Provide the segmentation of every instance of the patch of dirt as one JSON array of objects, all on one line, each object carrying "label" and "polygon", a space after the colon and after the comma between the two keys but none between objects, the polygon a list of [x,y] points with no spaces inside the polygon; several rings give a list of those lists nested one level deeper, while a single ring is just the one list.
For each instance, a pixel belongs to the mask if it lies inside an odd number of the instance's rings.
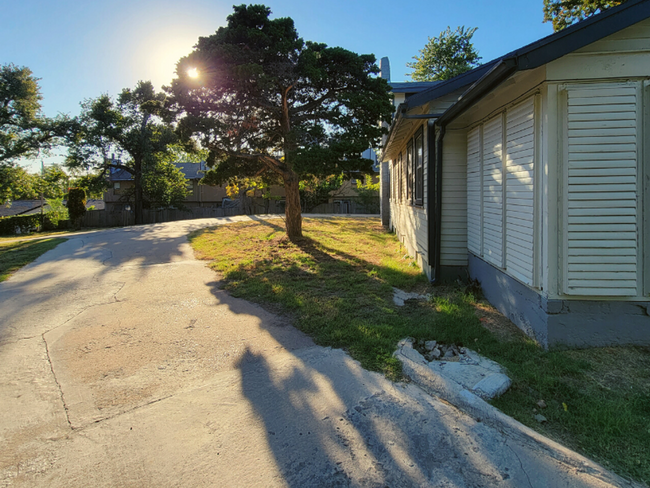
[{"label": "patch of dirt", "polygon": [[486,301],[481,301],[474,304],[476,315],[483,326],[496,335],[499,340],[506,341],[512,341],[526,337],[523,331],[497,310]]}]

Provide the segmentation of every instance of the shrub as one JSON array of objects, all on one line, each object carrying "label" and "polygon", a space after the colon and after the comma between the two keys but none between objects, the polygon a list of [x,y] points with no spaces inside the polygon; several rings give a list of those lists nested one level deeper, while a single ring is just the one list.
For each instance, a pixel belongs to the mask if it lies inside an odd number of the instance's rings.
[{"label": "shrub", "polygon": [[47,203],[50,209],[46,212],[42,227],[46,230],[58,230],[59,221],[66,220],[69,218],[67,208],[63,204],[61,199],[47,199]]},{"label": "shrub", "polygon": [[19,233],[22,234],[29,233],[38,230],[43,224],[42,216],[39,214],[33,214],[31,215],[23,215],[10,217],[0,218],[0,235],[11,235]]},{"label": "shrub", "polygon": [[86,212],[86,195],[84,189],[80,188],[71,188],[68,193],[67,206],[71,222],[75,226],[80,226],[82,219]]}]

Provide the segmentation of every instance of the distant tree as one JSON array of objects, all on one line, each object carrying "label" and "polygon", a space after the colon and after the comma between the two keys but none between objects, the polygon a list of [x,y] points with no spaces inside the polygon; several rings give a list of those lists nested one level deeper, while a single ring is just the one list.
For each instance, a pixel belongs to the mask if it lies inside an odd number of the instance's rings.
[{"label": "distant tree", "polygon": [[6,205],[15,200],[28,199],[35,199],[39,197],[40,186],[41,182],[37,176],[29,173],[23,168],[18,165],[0,165],[0,205]]},{"label": "distant tree", "polygon": [[414,62],[407,63],[407,67],[411,68],[415,71],[405,76],[409,76],[415,81],[430,81],[447,80],[472,69],[478,65],[481,58],[473,45],[471,40],[477,28],[466,28],[462,26],[453,31],[449,27],[437,37],[429,38],[427,43],[423,49],[419,51],[419,56],[413,56]]},{"label": "distant tree", "polygon": [[271,10],[263,5],[235,6],[226,27],[221,27],[213,36],[200,38],[194,51],[177,64],[177,76],[170,88],[173,105],[179,116],[179,132],[185,140],[196,138],[209,153],[207,162],[211,167],[212,181],[223,184],[232,178],[274,175],[282,180],[286,195],[286,224],[288,237],[293,240],[302,238],[302,225],[299,182],[308,175],[319,177],[351,170],[369,172],[373,162],[361,157],[362,152],[376,143],[385,131],[378,122],[390,120],[393,109],[386,80],[376,77],[378,71],[374,55],[359,55],[339,47],[333,48],[299,38],[291,18],[270,19]]},{"label": "distant tree", "polygon": [[623,3],[627,0],[544,0],[544,22],[552,22],[553,27],[556,32],[561,30],[576,22],[591,16],[609,8]]},{"label": "distant tree", "polygon": [[320,204],[327,203],[332,195],[331,193],[341,188],[344,181],[344,174],[333,175],[323,178],[310,177],[301,181],[299,186],[301,203],[303,211],[308,212],[312,210]]},{"label": "distant tree", "polygon": [[103,194],[109,187],[106,177],[100,173],[88,173],[72,178],[71,185],[78,188],[82,188],[85,192],[88,198],[95,199],[103,199]]},{"label": "distant tree", "polygon": [[44,168],[41,174],[37,175],[40,185],[40,191],[45,198],[63,198],[67,191],[69,176],[60,165],[54,164]]},{"label": "distant tree", "polygon": [[146,205],[151,208],[166,208],[173,207],[181,209],[185,209],[185,199],[189,192],[188,186],[189,182],[182,171],[173,164],[165,161],[160,161],[155,164],[153,168],[148,168],[143,175],[143,193]]},{"label": "distant tree", "polygon": [[364,208],[369,213],[380,213],[380,207],[379,195],[380,187],[380,181],[373,182],[373,177],[370,175],[365,175],[364,180],[357,180],[356,189],[357,193],[359,196],[359,201]]},{"label": "distant tree", "polygon": [[21,67],[11,64],[0,65],[0,165],[7,165],[15,163],[20,158],[36,156],[40,150],[49,148],[58,142],[58,137],[63,136],[69,128],[69,121],[67,117],[61,116],[55,119],[48,119],[41,114],[41,96],[38,80],[29,68]]},{"label": "distant tree", "polygon": [[64,221],[69,219],[69,213],[61,198],[46,199],[47,206],[46,207],[45,218],[43,224],[44,230],[55,230],[59,228],[59,222]]},{"label": "distant tree", "polygon": [[[79,170],[94,170],[106,177],[112,168],[121,169],[132,175],[134,180],[134,189],[132,194],[136,224],[142,224],[142,213],[144,201],[145,174],[151,187],[159,188],[161,183],[165,181],[164,174],[175,173],[167,165],[161,165],[161,161],[178,139],[170,124],[163,120],[165,95],[156,92],[151,82],[140,82],[135,89],[123,89],[115,103],[107,94],[83,103],[81,116],[76,120],[76,127],[73,135],[70,139],[68,156],[66,164],[69,168]],[[117,154],[117,158],[113,160],[112,154]]]}]

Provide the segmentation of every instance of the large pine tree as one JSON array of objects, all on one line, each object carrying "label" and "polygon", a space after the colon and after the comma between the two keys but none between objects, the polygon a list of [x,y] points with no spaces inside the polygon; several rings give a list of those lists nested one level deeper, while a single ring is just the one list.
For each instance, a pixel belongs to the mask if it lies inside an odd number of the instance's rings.
[{"label": "large pine tree", "polygon": [[179,133],[186,138],[196,138],[209,152],[208,163],[213,168],[205,178],[214,183],[223,183],[232,178],[260,176],[282,181],[286,191],[286,221],[288,237],[293,240],[302,237],[302,221],[298,181],[307,176],[320,177],[348,171],[370,172],[372,162],[361,157],[362,152],[379,141],[383,131],[379,122],[389,120],[393,109],[387,82],[375,76],[378,71],[374,55],[359,55],[338,47],[333,48],[300,39],[291,18],[270,19],[271,10],[263,5],[235,6],[227,24],[210,37],[200,38],[194,51],[179,62],[175,79],[169,89],[179,116]]}]

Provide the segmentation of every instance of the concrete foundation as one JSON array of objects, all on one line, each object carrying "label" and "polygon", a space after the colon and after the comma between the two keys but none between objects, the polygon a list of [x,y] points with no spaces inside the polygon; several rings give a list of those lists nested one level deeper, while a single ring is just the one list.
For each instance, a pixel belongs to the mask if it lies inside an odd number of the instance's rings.
[{"label": "concrete foundation", "polygon": [[650,345],[650,302],[628,302],[617,300],[588,300],[548,299],[535,290],[525,285],[469,252],[469,276],[481,283],[483,293],[487,300],[527,334],[535,339],[546,348],[566,346],[579,348],[583,347],[617,345]]}]

